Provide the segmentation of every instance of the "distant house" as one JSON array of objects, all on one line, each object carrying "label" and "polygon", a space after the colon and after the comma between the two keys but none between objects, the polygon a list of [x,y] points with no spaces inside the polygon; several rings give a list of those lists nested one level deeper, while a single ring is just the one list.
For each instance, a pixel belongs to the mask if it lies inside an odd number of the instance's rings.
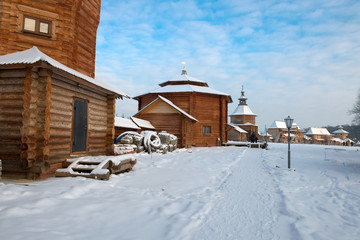
[{"label": "distant house", "polygon": [[[257,115],[253,113],[249,106],[247,104],[247,99],[245,96],[245,92],[242,88],[241,95],[239,99],[239,103],[235,110],[234,111],[230,116],[230,121],[231,125],[236,126],[247,132],[246,136],[246,140],[249,141],[252,133],[255,133],[259,139],[258,132],[258,126],[257,126],[255,121]],[[237,136],[233,134],[229,135],[229,140],[237,141]],[[233,132],[234,132],[234,128],[230,128],[229,130]],[[232,138],[233,135],[236,138]]]},{"label": "distant house", "polygon": [[310,143],[315,144],[323,144],[327,145],[331,144],[332,138],[333,138],[326,128],[312,127],[310,127],[308,131],[305,134],[306,136],[311,138]]},{"label": "distant house", "polygon": [[349,133],[350,132],[345,131],[342,126],[338,126],[340,127],[335,131],[332,133],[334,137],[339,138],[341,140],[345,140],[347,137]]},{"label": "distant house", "polygon": [[248,141],[248,132],[247,132],[241,128],[237,126],[232,124],[228,124],[227,130],[228,134],[228,139],[232,141],[239,141],[243,142],[244,141]]},{"label": "distant house", "polygon": [[115,130],[115,134],[114,138],[116,139],[121,133],[128,131],[133,131],[137,132],[142,129],[141,128],[135,124],[132,120],[127,118],[115,117],[115,124],[114,122]]},{"label": "distant house", "polygon": [[134,131],[139,133],[142,131],[151,130],[149,131],[153,131],[157,130],[155,128],[149,121],[141,119],[135,117],[131,117],[130,119],[127,118],[115,117],[115,139],[122,133],[129,131]]},{"label": "distant house", "polygon": [[[272,123],[268,129],[268,133],[273,137],[273,141],[279,143],[284,143],[288,142],[288,129],[287,129],[285,121],[281,120],[277,120]],[[305,143],[306,139],[304,137],[304,130],[303,130],[295,123],[293,123],[291,128],[290,131],[290,138],[293,143]]]},{"label": "distant house", "polygon": [[268,133],[268,131],[265,131],[259,134],[260,136],[260,140],[269,142],[273,142],[274,140],[271,134]]},{"label": "distant house", "polygon": [[227,141],[227,135],[226,131],[228,103],[232,102],[231,96],[225,93],[210,88],[207,83],[198,79],[189,76],[184,68],[181,75],[172,80],[161,83],[159,88],[150,92],[134,97],[138,102],[138,110],[140,111],[133,116],[150,121],[159,132],[166,131],[175,135],[178,137],[178,147],[205,146],[215,146]]},{"label": "distant house", "polygon": [[130,118],[142,131],[147,130],[151,131],[155,131],[156,129],[151,123],[150,121],[134,117],[130,117]]}]

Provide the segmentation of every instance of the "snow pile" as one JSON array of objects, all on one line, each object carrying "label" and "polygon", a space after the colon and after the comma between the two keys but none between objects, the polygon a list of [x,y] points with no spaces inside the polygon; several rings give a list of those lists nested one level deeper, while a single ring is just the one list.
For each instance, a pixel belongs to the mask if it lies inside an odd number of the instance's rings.
[{"label": "snow pile", "polygon": [[223,147],[180,149],[167,154],[151,154],[140,153],[135,155],[138,162],[134,167],[134,171],[119,175],[111,175],[109,181],[98,181],[81,177],[71,178],[52,178],[45,181],[33,182],[0,182],[0,231],[2,239],[135,239],[213,240],[254,239],[314,239],[318,240],[333,239],[343,239],[348,240],[359,239],[360,233],[360,147],[341,147],[331,148],[319,145],[291,145],[292,167],[291,172],[287,168],[287,144],[269,144],[269,150],[234,147]]},{"label": "snow pile", "polygon": [[128,131],[123,133],[119,135],[115,142],[114,146],[114,150],[115,154],[119,155],[123,154],[136,152],[139,153],[145,151],[149,153],[156,152],[166,153],[174,151],[177,147],[177,138],[175,135],[168,133],[164,131],[158,134],[153,131],[142,131],[141,134],[132,131]]}]

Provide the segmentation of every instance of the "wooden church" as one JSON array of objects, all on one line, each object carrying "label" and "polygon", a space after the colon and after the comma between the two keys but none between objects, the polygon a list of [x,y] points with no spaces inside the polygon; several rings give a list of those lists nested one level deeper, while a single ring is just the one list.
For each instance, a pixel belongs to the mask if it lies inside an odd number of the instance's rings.
[{"label": "wooden church", "polygon": [[143,119],[149,120],[154,126],[158,132],[166,131],[175,135],[178,137],[178,147],[205,146],[217,146],[227,141],[227,134],[225,130],[227,122],[228,104],[232,102],[231,96],[211,88],[205,82],[187,75],[185,67],[180,75],[172,80],[170,80],[159,84],[159,88],[153,91],[134,97],[138,102],[138,112],[134,116]]},{"label": "wooden church", "polygon": [[94,79],[95,61],[96,33],[99,22],[100,10],[100,0],[89,0],[59,1],[53,0],[41,1],[16,0],[18,1],[2,0],[0,4],[0,110],[0,156],[3,168],[3,175],[34,179],[44,177],[61,167],[63,162],[68,158],[75,156],[113,154],[113,148],[115,108],[115,100],[127,95],[103,81]]},{"label": "wooden church", "polygon": [[[239,103],[235,110],[230,116],[230,123],[227,128],[229,136],[229,140],[238,141],[250,141],[250,136],[254,133],[260,140],[258,132],[258,127],[256,124],[256,114],[254,114],[250,108],[247,103],[247,99],[245,96],[245,92],[242,87],[241,96],[239,99]],[[246,132],[247,134],[243,133]]]}]

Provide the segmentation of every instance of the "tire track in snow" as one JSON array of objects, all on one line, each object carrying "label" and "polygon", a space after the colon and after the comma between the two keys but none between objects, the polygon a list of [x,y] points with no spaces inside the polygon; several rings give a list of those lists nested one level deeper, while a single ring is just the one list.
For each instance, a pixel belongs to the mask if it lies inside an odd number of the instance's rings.
[{"label": "tire track in snow", "polygon": [[233,164],[228,168],[227,173],[221,182],[218,188],[213,190],[202,210],[192,217],[190,224],[183,230],[178,239],[242,239],[278,239],[274,232],[274,224],[277,220],[278,207],[275,203],[279,201],[276,191],[275,185],[271,177],[264,167],[261,161],[261,153],[265,150],[255,149],[245,149]]}]

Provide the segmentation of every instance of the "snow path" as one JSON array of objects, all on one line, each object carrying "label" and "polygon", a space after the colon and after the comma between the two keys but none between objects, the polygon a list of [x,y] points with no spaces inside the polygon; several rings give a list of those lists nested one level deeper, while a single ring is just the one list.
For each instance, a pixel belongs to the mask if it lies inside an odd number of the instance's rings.
[{"label": "snow path", "polygon": [[[360,239],[360,148],[319,146],[315,145],[292,145],[292,166],[297,169],[290,172],[287,168],[287,146],[283,144],[270,144],[270,150],[252,149],[236,147],[222,147],[181,149],[165,155],[159,154],[136,154],[138,162],[133,171],[118,175],[112,175],[109,181],[101,181],[79,177],[75,178],[50,178],[46,181],[32,182],[11,182],[4,180],[0,181],[0,239],[12,240],[33,239],[40,240],[87,239],[142,240],[146,239],[167,240],[230,240],[237,239],[326,240],[331,239],[354,240]],[[110,156],[101,156],[98,158],[115,158]]]},{"label": "snow path", "polygon": [[284,203],[283,214],[292,219],[292,239],[313,240],[344,239],[355,240],[360,239],[360,154],[359,148],[343,147],[339,146],[295,145],[292,146],[292,166],[296,168],[296,171],[288,171],[286,166],[287,164],[287,153],[285,145],[277,144],[270,145],[271,150],[267,151],[264,158],[275,180],[279,186],[280,192],[284,199]]},{"label": "snow path", "polygon": [[279,239],[279,230],[277,227],[280,197],[276,192],[278,191],[271,176],[264,167],[261,158],[264,150],[258,149],[246,149],[229,170],[229,175],[222,183],[216,195],[216,200],[210,200],[211,209],[206,214],[198,229],[194,229],[194,233],[189,232],[186,239],[206,239],[210,240],[227,239],[248,239],[249,235],[253,239],[261,240],[262,239]]}]

